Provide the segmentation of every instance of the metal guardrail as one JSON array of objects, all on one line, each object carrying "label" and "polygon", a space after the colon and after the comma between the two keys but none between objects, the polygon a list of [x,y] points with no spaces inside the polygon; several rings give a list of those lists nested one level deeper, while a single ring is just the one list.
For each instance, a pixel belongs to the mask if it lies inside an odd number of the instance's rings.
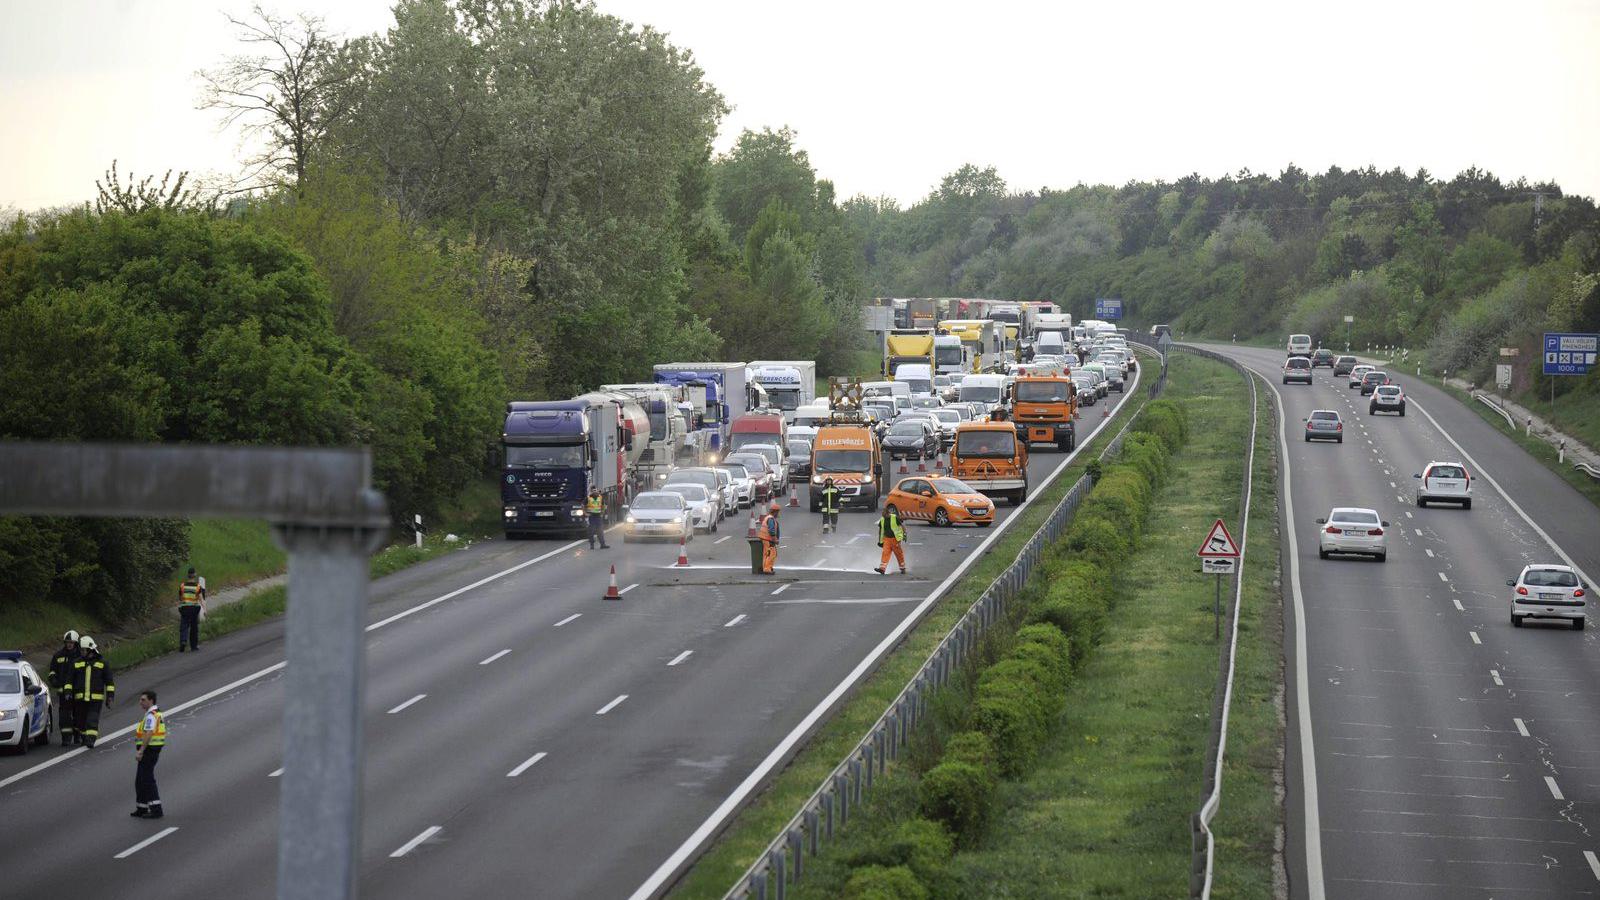
[{"label": "metal guardrail", "polygon": [[1474,391],[1471,396],[1479,402],[1484,404],[1497,413],[1503,418],[1510,429],[1514,432],[1518,429],[1513,418],[1504,408],[1481,393]]},{"label": "metal guardrail", "polygon": [[[1014,562],[1001,573],[959,619],[845,759],[829,773],[780,832],[724,896],[724,900],[785,900],[788,885],[803,878],[805,856],[816,856],[861,803],[877,778],[884,776],[889,761],[897,759],[928,710],[929,699],[972,657],[986,629],[1006,616],[1050,544],[1060,538],[1095,481],[1086,473],[1069,489],[1018,554]],[[1119,454],[1130,428],[1149,399],[1137,407],[1097,458],[1102,461]],[[1165,364],[1156,384],[1164,386]]]},{"label": "metal guardrail", "polygon": [[1600,470],[1586,463],[1579,462],[1574,464],[1574,468],[1595,479],[1600,479]]}]

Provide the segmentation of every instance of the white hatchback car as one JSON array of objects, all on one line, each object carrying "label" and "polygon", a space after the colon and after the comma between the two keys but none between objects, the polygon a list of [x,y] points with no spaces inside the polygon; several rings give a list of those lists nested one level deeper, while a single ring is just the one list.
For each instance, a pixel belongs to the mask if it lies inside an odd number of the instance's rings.
[{"label": "white hatchback car", "polygon": [[713,496],[707,488],[699,484],[675,482],[664,486],[660,491],[679,494],[687,504],[690,522],[693,528],[708,533],[716,531],[718,523],[718,498]]},{"label": "white hatchback car", "polygon": [[1585,627],[1587,594],[1586,588],[1573,569],[1565,565],[1547,564],[1535,564],[1524,567],[1517,579],[1506,582],[1513,589],[1510,598],[1510,618],[1513,626],[1521,627],[1526,618],[1566,620],[1574,630],[1581,630]]},{"label": "white hatchback car", "polygon": [[630,542],[655,538],[678,540],[693,538],[693,527],[689,522],[690,513],[686,501],[677,491],[663,491],[642,492],[633,498],[624,521],[624,542]]},{"label": "white hatchback car", "polygon": [[1319,526],[1319,557],[1326,560],[1334,553],[1374,556],[1380,563],[1386,559],[1386,537],[1384,529],[1389,526],[1389,522],[1382,520],[1375,510],[1364,508],[1337,507],[1332,509],[1327,517],[1316,519]]},{"label": "white hatchback car", "polygon": [[1430,503],[1459,503],[1463,509],[1471,509],[1472,504],[1470,475],[1461,462],[1453,461],[1431,461],[1421,473],[1415,473],[1413,477],[1420,480],[1415,502],[1418,507],[1425,507]]},{"label": "white hatchback car", "polygon": [[52,709],[49,689],[20,651],[0,651],[0,747],[15,747],[19,753],[26,754],[32,746],[47,744],[52,723]]}]

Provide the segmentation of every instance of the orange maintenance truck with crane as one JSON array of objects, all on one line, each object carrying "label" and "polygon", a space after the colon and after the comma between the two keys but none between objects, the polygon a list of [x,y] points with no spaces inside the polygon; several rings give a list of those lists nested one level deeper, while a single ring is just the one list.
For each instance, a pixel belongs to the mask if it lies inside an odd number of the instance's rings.
[{"label": "orange maintenance truck with crane", "polygon": [[1042,443],[1054,443],[1059,451],[1068,452],[1075,447],[1075,429],[1074,420],[1077,409],[1077,390],[1068,370],[1063,368],[1054,372],[1035,372],[1017,375],[1011,386],[1012,418],[1029,444]]}]

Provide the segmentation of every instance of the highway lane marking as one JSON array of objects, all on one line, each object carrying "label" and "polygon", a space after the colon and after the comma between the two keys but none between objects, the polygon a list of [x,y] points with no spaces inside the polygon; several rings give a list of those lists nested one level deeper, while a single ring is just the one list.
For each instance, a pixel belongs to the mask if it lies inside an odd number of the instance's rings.
[{"label": "highway lane marking", "polygon": [[1444,572],[1438,572],[1438,576],[1442,582],[1448,582],[1449,580]]},{"label": "highway lane marking", "polygon": [[625,594],[639,586],[639,583],[634,583],[622,588],[619,592],[619,596]]},{"label": "highway lane marking", "polygon": [[1455,449],[1462,454],[1463,458],[1478,470],[1478,475],[1489,483],[1533,530],[1561,557],[1564,563],[1576,570],[1584,581],[1593,583],[1593,579],[1579,567],[1565,551],[1526,512],[1499,484],[1487,470],[1460,445],[1425,408],[1413,401],[1413,405],[1432,423]]},{"label": "highway lane marking", "polygon": [[867,536],[867,534],[856,534],[844,543],[847,545],[854,543],[862,538]]},{"label": "highway lane marking", "polygon": [[[1013,513],[990,530],[990,534],[886,636],[871,650],[773,748],[692,832],[656,868],[630,896],[628,900],[644,900],[656,894],[743,803],[839,699],[857,683],[905,634],[947,590],[979,560],[987,549],[1007,531],[1011,522],[1041,495],[1103,429],[1117,420],[1107,418],[1101,420],[1087,437],[1081,440],[1072,452],[1061,458],[1057,466]],[[1319,837],[1316,851],[1308,851],[1308,856],[1315,854],[1310,900],[1323,900]],[[1144,369],[1141,365],[1130,391],[1136,391]],[[1316,799],[1312,797],[1309,804],[1314,808]],[[1279,415],[1281,421],[1283,413],[1280,402]]]},{"label": "highway lane marking", "polygon": [[629,695],[623,694],[618,696],[595,712],[596,716],[605,715],[614,709],[626,700]]},{"label": "highway lane marking", "polygon": [[1476,631],[1469,631],[1469,634],[1473,643],[1476,645],[1481,645],[1482,643],[1481,639]]},{"label": "highway lane marking", "polygon": [[713,544],[714,545],[720,544],[732,538],[734,535],[728,535],[714,541]]},{"label": "highway lane marking", "polygon": [[555,623],[552,627],[561,627],[581,617],[582,613],[575,613]]},{"label": "highway lane marking", "polygon": [[485,666],[490,664],[510,653],[512,649],[506,648],[482,660],[478,664],[481,666]]},{"label": "highway lane marking", "polygon": [[1414,518],[1413,512],[1407,511],[1405,513],[1408,518]]},{"label": "highway lane marking", "polygon": [[747,618],[746,614],[739,614],[725,624],[724,627],[732,627],[743,621]]},{"label": "highway lane marking", "polygon": [[924,599],[920,597],[882,597],[876,598],[842,599],[800,598],[786,600],[766,601],[766,605],[805,605],[812,604],[825,605],[829,604],[838,605],[876,605],[914,602]]},{"label": "highway lane marking", "polygon": [[1597,859],[1595,852],[1591,851],[1585,850],[1583,854],[1597,880],[1600,880],[1600,859]]},{"label": "highway lane marking", "polygon": [[[1391,488],[1397,488],[1398,487],[1397,483],[1391,480],[1390,483]],[[1387,469],[1385,474],[1388,474]]]},{"label": "highway lane marking", "polygon": [[771,595],[775,596],[782,593],[789,588],[792,584],[784,584],[771,592]]},{"label": "highway lane marking", "polygon": [[1554,778],[1547,775],[1543,778],[1550,792],[1555,800],[1564,801],[1565,798]]},{"label": "highway lane marking", "polygon": [[1418,538],[1422,536],[1422,532],[1418,529],[1414,529],[1415,534]]},{"label": "highway lane marking", "polygon": [[666,664],[670,667],[676,666],[688,658],[694,652],[691,650],[686,650],[677,655],[677,656]]},{"label": "highway lane marking", "polygon": [[511,778],[517,777],[531,767],[536,764],[547,756],[547,752],[538,752],[508,772],[506,777]]},{"label": "highway lane marking", "polygon": [[1405,499],[1404,497],[1398,494],[1396,496],[1397,501],[1401,502],[1403,503]]},{"label": "highway lane marking", "polygon": [[1458,610],[1464,612],[1464,608],[1458,598],[1454,596],[1451,597],[1452,602]]},{"label": "highway lane marking", "polygon": [[555,556],[578,546],[582,541],[576,540],[532,559],[500,571],[470,584],[415,606],[365,627],[365,631],[371,632],[472,590]]},{"label": "highway lane marking", "polygon": [[115,855],[113,859],[123,859],[132,855],[179,830],[177,826],[171,826]]},{"label": "highway lane marking", "polygon": [[1490,672],[1492,679],[1497,686],[1504,686],[1500,673],[1496,670],[1491,669]]},{"label": "highway lane marking", "polygon": [[1524,737],[1530,737],[1530,734],[1522,718],[1514,718],[1513,720],[1516,728],[1520,735]]},{"label": "highway lane marking", "polygon": [[269,773],[268,777],[273,778],[281,776],[284,770],[282,767],[281,767]]},{"label": "highway lane marking", "polygon": [[1434,558],[1435,556],[1434,552],[1430,549],[1425,548],[1425,554],[1430,558]]},{"label": "highway lane marking", "polygon": [[387,714],[392,715],[396,714],[402,711],[425,698],[427,694],[419,694],[387,711]]},{"label": "highway lane marking", "polygon": [[442,830],[442,826],[430,826],[390,854],[390,858],[399,858],[404,856],[428,839]]}]

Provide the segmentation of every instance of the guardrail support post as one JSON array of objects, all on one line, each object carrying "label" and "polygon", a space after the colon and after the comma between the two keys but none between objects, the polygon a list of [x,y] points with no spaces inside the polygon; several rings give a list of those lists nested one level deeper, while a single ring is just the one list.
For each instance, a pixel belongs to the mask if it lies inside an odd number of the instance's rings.
[{"label": "guardrail support post", "polygon": [[775,900],[785,900],[786,892],[786,882],[787,866],[785,857],[787,852],[781,848],[768,853],[768,865],[773,877],[774,894]]},{"label": "guardrail support post", "polygon": [[819,853],[820,846],[819,833],[820,817],[815,808],[809,808],[804,815],[804,828],[809,840],[809,852],[814,856]]},{"label": "guardrail support post", "polygon": [[864,763],[864,781],[863,790],[872,788],[874,780],[875,760],[876,755],[874,747],[869,744],[862,748],[862,755]]},{"label": "guardrail support post", "polygon": [[798,884],[803,874],[803,862],[804,850],[803,835],[799,829],[791,829],[788,833],[790,852],[793,858],[792,880]]}]

